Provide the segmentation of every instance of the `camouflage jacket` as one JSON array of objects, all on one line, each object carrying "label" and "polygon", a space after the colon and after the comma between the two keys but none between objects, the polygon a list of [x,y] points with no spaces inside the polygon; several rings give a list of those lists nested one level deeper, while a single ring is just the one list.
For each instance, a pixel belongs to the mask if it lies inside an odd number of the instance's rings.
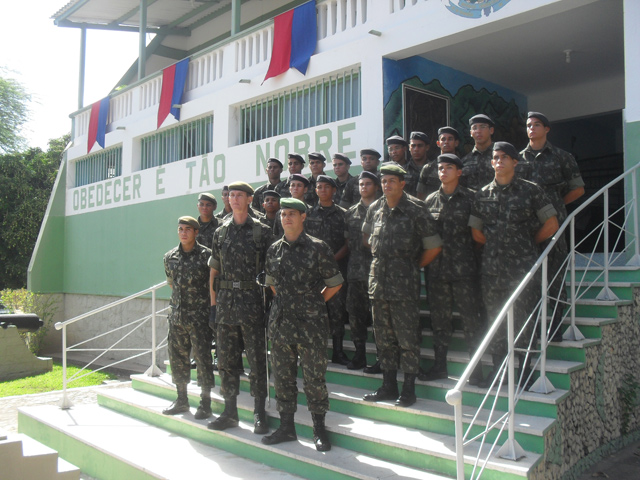
[{"label": "camouflage jacket", "polygon": [[468,223],[474,199],[474,193],[465,187],[459,186],[449,197],[440,189],[428,196],[425,200],[430,217],[434,223],[437,232],[442,240],[442,251],[429,266],[428,270],[429,278],[446,282],[451,282],[463,278],[474,277],[479,274],[475,250],[475,246]]},{"label": "camouflage jacket", "polygon": [[425,164],[420,173],[419,181],[417,187],[417,192],[422,194],[426,197],[437,191],[440,187],[441,183],[438,174],[438,164],[436,159]]},{"label": "camouflage jacket", "polygon": [[347,281],[368,281],[372,258],[371,251],[363,245],[363,239],[362,228],[368,208],[363,205],[360,201],[346,212],[345,217],[345,227],[344,236],[348,240],[349,250],[347,277]]},{"label": "camouflage jacket", "polygon": [[206,246],[209,248],[211,248],[213,236],[215,231],[219,225],[219,219],[214,216],[210,222],[203,223],[200,217],[198,217],[198,221],[200,228],[196,237],[196,241],[202,245]]},{"label": "camouflage jacket", "polygon": [[404,192],[415,197],[417,194],[418,183],[423,166],[419,166],[414,162],[412,158],[409,158],[406,163],[403,167],[407,173],[404,178],[405,182]]},{"label": "camouflage jacket", "polygon": [[209,281],[210,270],[207,263],[211,253],[210,249],[196,242],[194,248],[189,252],[184,252],[181,244],[164,254],[164,265],[167,282],[171,287],[170,310],[168,317],[169,322],[175,324],[193,324],[198,323],[207,324],[210,310]]},{"label": "camouflage jacket", "polygon": [[[360,201],[361,196],[359,190],[359,177],[354,177],[349,180],[345,186],[340,202],[336,202],[343,208],[347,209],[356,204]],[[376,198],[380,198],[382,196],[382,192],[379,187]],[[376,172],[376,175],[380,178],[379,172]]]},{"label": "camouflage jacket", "polygon": [[541,186],[551,201],[558,214],[558,220],[560,224],[567,218],[567,212],[563,197],[570,191],[585,186],[576,161],[571,154],[554,146],[547,141],[544,148],[536,155],[529,145],[520,153],[525,160],[516,166],[516,172],[523,178],[531,181]]},{"label": "camouflage jacket", "polygon": [[440,247],[440,241],[433,224],[429,221],[425,204],[416,198],[404,193],[396,208],[389,208],[385,197],[380,198],[370,205],[362,228],[363,233],[370,235],[369,241],[373,258],[369,278],[369,295],[372,300],[382,300],[386,301],[403,300],[417,301],[419,297],[420,283],[419,272],[419,261],[423,250]]},{"label": "camouflage jacket", "polygon": [[[346,211],[341,207],[334,204],[329,207],[322,207],[319,203],[308,211],[306,219],[304,223],[304,229],[307,234],[322,240],[328,244],[334,254],[338,252],[345,244],[345,239],[344,235],[345,227],[345,215]],[[338,262],[342,275],[346,275],[347,260],[346,257]]]},{"label": "camouflage jacket", "polygon": [[259,221],[249,216],[243,224],[239,225],[235,224],[232,217],[225,220],[215,233],[209,266],[219,272],[216,291],[217,317],[217,323],[235,325],[246,324],[263,320],[263,295],[256,281],[256,276],[264,270],[264,263],[266,252],[272,242],[272,237],[270,229]]},{"label": "camouflage jacket", "polygon": [[[333,198],[333,200],[336,205],[340,205],[340,203],[346,187],[354,178],[351,174],[347,174],[348,176],[344,182],[340,182],[338,178],[335,179],[337,186],[337,188]],[[357,183],[357,178],[356,181]]]},{"label": "camouflage jacket", "polygon": [[462,159],[463,167],[460,179],[460,184],[473,190],[478,191],[488,184],[492,182],[495,176],[495,172],[491,164],[493,152],[493,142],[487,149],[481,152],[475,147],[467,154]]},{"label": "camouflage jacket", "polygon": [[299,343],[306,344],[325,342],[329,332],[327,308],[321,293],[325,287],[334,287],[343,283],[343,278],[339,271],[338,266],[328,245],[322,241],[303,232],[296,240],[290,243],[284,237],[278,240],[269,248],[265,265],[266,277],[266,284],[275,287],[276,293],[271,308],[269,322],[269,336],[272,341],[293,344]]},{"label": "camouflage jacket", "polygon": [[481,271],[483,275],[497,276],[501,280],[501,284],[511,284],[520,282],[535,262],[539,254],[539,249],[535,241],[535,234],[547,220],[556,215],[556,211],[542,189],[538,185],[515,176],[511,183],[502,187],[494,181],[476,193],[468,225],[481,231],[487,239],[483,249]]},{"label": "camouflage jacket", "polygon": [[[308,178],[310,183],[307,191],[304,196],[304,202],[311,206],[315,206],[318,202],[318,197],[315,190],[317,181],[311,174]],[[327,175],[323,171],[320,175]]]},{"label": "camouflage jacket", "polygon": [[264,210],[262,205],[264,198],[264,193],[267,191],[276,191],[279,195],[285,183],[280,182],[275,185],[268,183],[261,186],[257,188],[254,192],[253,199],[251,205],[252,209],[257,212],[264,213]]}]

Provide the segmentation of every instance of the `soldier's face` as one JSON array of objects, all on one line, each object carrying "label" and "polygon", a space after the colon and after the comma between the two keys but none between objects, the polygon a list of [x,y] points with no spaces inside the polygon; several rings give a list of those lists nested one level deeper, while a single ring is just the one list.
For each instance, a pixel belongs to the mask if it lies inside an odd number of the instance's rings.
[{"label": "soldier's face", "polygon": [[212,217],[214,209],[214,204],[211,202],[200,200],[197,205],[198,210],[200,215],[203,219]]},{"label": "soldier's face", "polygon": [[497,176],[506,176],[514,173],[516,164],[519,162],[500,150],[493,151],[492,164]]},{"label": "soldier's face", "polygon": [[240,212],[248,209],[253,197],[245,192],[237,190],[229,191],[229,203],[232,210]]},{"label": "soldier's face", "polygon": [[549,127],[545,127],[541,121],[534,117],[532,117],[527,120],[526,128],[527,126],[527,135],[530,140],[540,140],[546,138],[547,135],[550,129]]},{"label": "soldier's face", "polygon": [[456,149],[459,145],[459,141],[455,137],[455,136],[449,133],[445,133],[440,136],[437,142],[438,147],[441,149],[441,153],[443,154],[447,153],[451,153],[455,154]]},{"label": "soldier's face", "polygon": [[229,191],[227,190],[223,190],[221,195],[225,208],[229,208]]},{"label": "soldier's face", "polygon": [[307,215],[295,209],[290,208],[286,208],[281,210],[281,221],[284,231],[287,232],[301,231],[303,228],[303,223]]},{"label": "soldier's face", "polygon": [[269,180],[279,180],[283,169],[280,165],[274,162],[271,162],[267,164],[266,172],[268,176]]},{"label": "soldier's face", "polygon": [[393,198],[401,196],[405,185],[405,181],[400,179],[400,177],[393,175],[384,175],[381,180],[381,182],[384,196]]},{"label": "soldier's face", "polygon": [[318,182],[316,185],[316,193],[320,202],[324,204],[328,204],[328,203],[332,202],[333,196],[336,190],[333,186],[327,183],[323,182]]},{"label": "soldier's face", "polygon": [[322,174],[322,173],[324,169],[325,163],[318,159],[310,159],[309,162],[309,166],[310,170],[313,175],[317,175]]},{"label": "soldier's face", "polygon": [[399,163],[404,163],[406,156],[406,146],[397,144],[392,144],[388,146],[388,151],[390,160]]},{"label": "soldier's face", "polygon": [[477,123],[471,126],[471,136],[474,140],[476,144],[484,144],[490,141],[492,136],[494,132],[494,128],[487,124],[481,123]]},{"label": "soldier's face", "polygon": [[359,179],[359,191],[362,198],[366,199],[370,199],[375,197],[378,187],[376,183],[372,180],[367,178]]},{"label": "soldier's face", "polygon": [[193,228],[193,227],[189,225],[179,224],[178,227],[178,232],[179,240],[183,247],[192,247],[195,243],[195,239],[197,234],[197,230]]},{"label": "soldier's face", "polygon": [[264,199],[263,203],[263,207],[267,213],[275,213],[280,207],[279,203],[279,199],[277,197],[269,196],[265,196]]},{"label": "soldier's face", "polygon": [[444,185],[450,184],[454,182],[457,182],[463,170],[458,169],[455,164],[445,163],[438,163],[438,175],[441,182]]},{"label": "soldier's face", "polygon": [[412,139],[410,142],[410,151],[412,158],[417,161],[422,161],[426,156],[429,149],[429,145],[427,145],[423,140]]},{"label": "soldier's face", "polygon": [[289,189],[292,197],[298,199],[303,200],[305,194],[307,190],[307,188],[304,183],[300,181],[295,180],[290,182]]},{"label": "soldier's face", "polygon": [[379,163],[379,159],[376,156],[368,154],[364,154],[366,155],[361,155],[361,164],[363,169],[373,173],[377,172],[378,167]]},{"label": "soldier's face", "polygon": [[349,168],[346,162],[343,161],[339,159],[333,159],[332,164],[334,172],[337,177],[341,177],[347,175]]},{"label": "soldier's face", "polygon": [[288,161],[288,170],[290,174],[290,175],[298,173],[301,173],[303,166],[301,162],[296,159],[292,158],[291,157]]}]

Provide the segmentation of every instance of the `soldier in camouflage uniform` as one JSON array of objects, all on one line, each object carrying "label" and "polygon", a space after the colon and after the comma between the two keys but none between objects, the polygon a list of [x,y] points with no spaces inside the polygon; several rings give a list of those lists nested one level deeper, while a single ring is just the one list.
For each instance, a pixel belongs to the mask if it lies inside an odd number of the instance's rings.
[{"label": "soldier in camouflage uniform", "polygon": [[196,240],[199,243],[210,248],[214,232],[218,226],[218,219],[212,215],[217,207],[217,201],[214,195],[204,192],[199,195],[197,205],[199,213],[198,222],[200,226]]},{"label": "soldier in camouflage uniform", "polygon": [[254,190],[245,182],[235,182],[229,185],[230,199],[233,215],[225,219],[214,235],[212,252],[209,264],[211,268],[211,286],[217,276],[216,291],[211,294],[217,306],[217,342],[218,366],[221,378],[221,394],[225,400],[225,409],[219,417],[208,425],[209,429],[224,430],[238,425],[237,399],[240,373],[236,360],[242,356],[243,342],[251,370],[249,376],[251,394],[254,398],[254,433],[268,433],[265,410],[265,400],[268,394],[266,372],[264,311],[263,296],[255,280],[257,275],[263,271],[265,254],[272,242],[271,229],[247,214]]},{"label": "soldier in camouflage uniform", "polygon": [[[468,352],[473,355],[480,341],[480,336],[482,319],[479,306],[481,302],[479,271],[474,250],[475,246],[468,223],[474,198],[473,192],[457,183],[462,172],[462,162],[454,153],[440,155],[437,159],[441,187],[426,198],[425,202],[430,216],[443,243],[440,253],[431,261],[427,268],[429,280],[429,302],[434,342],[435,362],[433,366],[424,376],[420,376],[420,380],[436,380],[448,377],[447,364],[447,353],[453,330],[453,306],[456,305],[460,314]],[[482,379],[481,369],[476,369],[469,383],[476,384]]]},{"label": "soldier in camouflage uniform", "polygon": [[162,413],[166,415],[173,415],[186,412],[190,409],[187,394],[187,386],[190,381],[190,353],[192,349],[198,367],[197,372],[198,382],[201,387],[201,401],[195,415],[198,420],[211,416],[211,399],[210,392],[215,384],[211,352],[212,332],[208,325],[209,307],[209,269],[207,262],[212,250],[196,242],[199,225],[197,220],[192,217],[186,216],[178,219],[178,233],[180,244],[164,255],[164,265],[167,282],[171,289],[168,340],[168,351],[172,372],[172,380],[176,385],[178,395],[176,401]]},{"label": "soldier in camouflage uniform", "polygon": [[333,200],[336,205],[340,205],[341,200],[345,189],[349,182],[349,181],[353,181],[354,177],[349,173],[349,169],[352,163],[349,157],[342,153],[334,153],[332,159],[332,164],[334,172],[336,176],[336,192]]},{"label": "soldier in camouflage uniform", "polygon": [[297,440],[293,416],[297,408],[297,389],[296,382],[299,358],[302,369],[307,406],[312,415],[314,430],[314,442],[318,451],[328,451],[331,447],[324,425],[325,415],[329,407],[329,399],[325,379],[327,364],[326,350],[327,346],[328,324],[326,302],[341,289],[343,279],[331,249],[322,241],[306,234],[303,229],[307,209],[305,203],[296,199],[281,199],[281,215],[285,234],[268,249],[265,267],[266,284],[270,286],[275,296],[270,313],[269,328],[277,405],[281,420],[280,426],[273,434],[262,438],[262,442],[268,445]]},{"label": "soldier in camouflage uniform", "polygon": [[404,138],[398,135],[390,136],[386,141],[387,149],[389,157],[389,161],[394,162],[402,166],[406,164],[407,160],[407,156],[408,144]]},{"label": "soldier in camouflage uniform", "polygon": [[[370,244],[373,258],[369,280],[369,296],[371,300],[376,343],[380,353],[380,359],[383,372],[383,384],[378,390],[364,396],[364,400],[371,401],[389,400],[397,398],[395,405],[405,407],[415,404],[415,380],[419,370],[420,351],[419,328],[419,312],[420,268],[427,264],[427,251],[441,245],[441,241],[430,222],[423,202],[403,192],[405,170],[395,164],[384,164],[381,169],[383,196],[369,207],[363,226],[364,241]],[[405,372],[402,393],[398,397],[397,374],[398,366]]]},{"label": "soldier in camouflage uniform", "polygon": [[316,191],[316,184],[318,176],[325,175],[324,169],[326,165],[326,158],[320,152],[313,152],[308,154],[309,169],[311,170],[311,174],[308,178],[309,182],[309,187],[305,195],[305,203],[311,206],[315,206],[318,202],[318,197]]},{"label": "soldier in camouflage uniform", "polygon": [[493,148],[492,137],[494,130],[494,123],[488,115],[478,114],[469,119],[470,130],[471,136],[474,140],[475,144],[471,152],[470,152],[462,158],[463,168],[460,184],[475,191],[477,191],[494,180],[494,171],[491,164]]},{"label": "soldier in camouflage uniform", "polygon": [[228,185],[224,185],[221,194],[224,206],[222,210],[214,216],[218,219],[221,220],[231,213],[231,208],[229,204],[229,194]]},{"label": "soldier in camouflage uniform", "polygon": [[[343,195],[339,204],[343,208],[347,209],[356,204],[360,201],[359,178],[355,177],[348,181],[345,186]],[[377,150],[370,148],[360,150],[361,164],[363,171],[367,171],[379,176],[378,167],[380,163],[381,154]],[[381,197],[381,192],[378,188],[377,198]]]},{"label": "soldier in camouflage uniform", "polygon": [[[417,197],[422,200],[439,189],[441,184],[438,173],[438,162],[437,158],[424,165],[420,173],[417,189]],[[438,140],[436,143],[440,149],[442,154],[456,154],[456,150],[459,144],[460,139],[459,134],[453,127],[445,126],[438,129]]]},{"label": "soldier in camouflage uniform", "polygon": [[[540,186],[515,176],[515,167],[518,162],[518,153],[512,145],[506,142],[495,142],[492,163],[495,170],[495,180],[476,193],[469,221],[474,241],[484,246],[481,269],[483,299],[491,322],[495,320],[501,309],[536,261],[539,254],[539,244],[552,236],[558,229],[556,211]],[[514,331],[519,332],[534,309],[540,296],[539,278],[531,280],[514,305]],[[493,355],[494,370],[480,386],[489,386],[507,351],[507,327],[505,321],[488,348]],[[527,347],[533,331],[533,322],[529,322],[518,343],[517,347]],[[519,354],[525,378],[528,378],[528,364],[523,363],[524,355]]]},{"label": "soldier in camouflage uniform", "polygon": [[426,133],[415,131],[410,134],[409,148],[410,157],[403,168],[408,172],[405,178],[406,185],[405,188],[405,193],[409,194],[416,197],[417,193],[420,175],[422,170],[428,161],[428,152],[430,148],[430,141]]},{"label": "soldier in camouflage uniform", "polygon": [[359,202],[348,210],[345,215],[345,236],[349,251],[347,275],[347,308],[351,330],[351,335],[356,351],[351,361],[347,364],[347,368],[352,370],[361,369],[366,366],[366,353],[367,327],[371,322],[371,305],[368,294],[368,280],[372,258],[370,249],[364,247],[362,239],[362,228],[369,205],[375,201],[380,185],[380,181],[376,174],[364,170],[359,176],[361,198]]},{"label": "soldier in camouflage uniform", "polygon": [[273,231],[277,218],[279,214],[280,204],[280,194],[275,191],[269,190],[264,192],[263,197],[263,204],[264,217],[260,218],[260,221],[269,227]]},{"label": "soldier in camouflage uniform", "polygon": [[279,192],[282,198],[286,198],[291,197],[290,186],[291,176],[295,174],[301,174],[305,164],[305,162],[302,156],[296,153],[288,153],[288,170],[289,174],[288,178],[279,184]]},{"label": "soldier in camouflage uniform", "polygon": [[[584,195],[584,182],[581,176],[577,163],[571,154],[552,145],[546,138],[551,127],[546,116],[538,112],[529,112],[527,122],[528,146],[519,153],[525,161],[517,165],[516,171],[520,176],[541,186],[549,198],[557,213],[559,226],[567,219],[566,205],[573,202]],[[564,274],[556,274],[562,269],[566,269],[566,260],[568,253],[568,246],[564,233],[558,240],[548,256],[548,271],[549,295],[559,300],[558,304],[552,303],[550,311],[554,313],[550,329],[552,341],[561,342],[562,336],[561,325],[564,307],[567,300],[567,295],[564,283]],[[546,248],[546,244],[542,244],[541,248]]]},{"label": "soldier in camouflage uniform", "polygon": [[[334,179],[325,175],[317,176],[316,191],[319,200],[318,204],[311,208],[308,212],[304,227],[307,234],[322,240],[330,246],[344,279],[347,275],[348,249],[344,235],[345,227],[345,210],[333,203],[333,196],[337,187]],[[327,304],[332,342],[332,362],[344,365],[348,364],[350,360],[343,351],[343,342],[345,331],[344,324],[349,321],[346,306],[346,288],[342,288]]]},{"label": "soldier in camouflage uniform", "polygon": [[263,202],[263,196],[266,191],[275,191],[280,193],[283,187],[281,176],[283,169],[283,164],[276,158],[271,157],[267,161],[266,171],[268,178],[268,182],[255,190],[252,203],[252,209],[257,212],[264,213]]}]

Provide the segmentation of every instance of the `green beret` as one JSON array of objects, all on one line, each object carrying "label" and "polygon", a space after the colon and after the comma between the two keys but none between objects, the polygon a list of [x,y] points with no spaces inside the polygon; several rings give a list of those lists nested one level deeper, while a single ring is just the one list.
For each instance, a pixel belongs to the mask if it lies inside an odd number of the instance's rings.
[{"label": "green beret", "polygon": [[302,213],[306,213],[307,208],[306,204],[302,201],[294,198],[281,198],[280,205],[281,209],[294,209],[299,211]]},{"label": "green beret", "polygon": [[352,163],[351,159],[349,157],[342,153],[334,153],[333,155],[333,159],[337,159],[342,161],[349,165],[353,164]]},{"label": "green beret", "polygon": [[326,175],[319,175],[316,180],[317,183],[326,183],[330,185],[335,188],[337,188],[337,185],[334,179]]},{"label": "green beret", "polygon": [[380,175],[395,175],[403,179],[407,172],[401,166],[394,162],[389,162],[382,165],[380,169]]},{"label": "green beret", "polygon": [[199,230],[200,227],[198,222],[194,217],[188,216],[183,216],[178,219],[178,224],[180,225],[181,224],[188,225],[192,227],[196,230]]},{"label": "green beret", "polygon": [[251,196],[254,194],[254,190],[248,183],[239,181],[238,182],[234,182],[230,184],[229,185],[229,191],[241,191],[245,192],[249,195]]},{"label": "green beret", "polygon": [[200,201],[204,201],[212,203],[214,205],[214,209],[217,205],[217,201],[216,198],[213,194],[206,192],[204,192],[199,194],[198,200]]}]

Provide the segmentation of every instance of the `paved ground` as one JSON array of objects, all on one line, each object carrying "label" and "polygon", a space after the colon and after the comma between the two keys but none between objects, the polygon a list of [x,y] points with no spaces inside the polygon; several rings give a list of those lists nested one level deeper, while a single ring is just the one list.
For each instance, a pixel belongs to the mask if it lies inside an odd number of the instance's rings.
[{"label": "paved ground", "polygon": [[[606,478],[618,480],[640,479],[640,441],[633,444],[603,460],[590,469],[584,472],[577,480],[592,480],[596,478]],[[0,398],[0,429],[10,433],[17,433],[17,411],[19,407],[30,406],[58,404],[61,398],[61,391],[49,393]],[[77,388],[68,390],[68,396],[74,405],[80,404],[97,403],[97,392],[104,389],[123,388],[130,387],[130,383],[125,376],[120,379],[101,386]],[[88,476],[82,475],[81,480],[96,480]]]}]

